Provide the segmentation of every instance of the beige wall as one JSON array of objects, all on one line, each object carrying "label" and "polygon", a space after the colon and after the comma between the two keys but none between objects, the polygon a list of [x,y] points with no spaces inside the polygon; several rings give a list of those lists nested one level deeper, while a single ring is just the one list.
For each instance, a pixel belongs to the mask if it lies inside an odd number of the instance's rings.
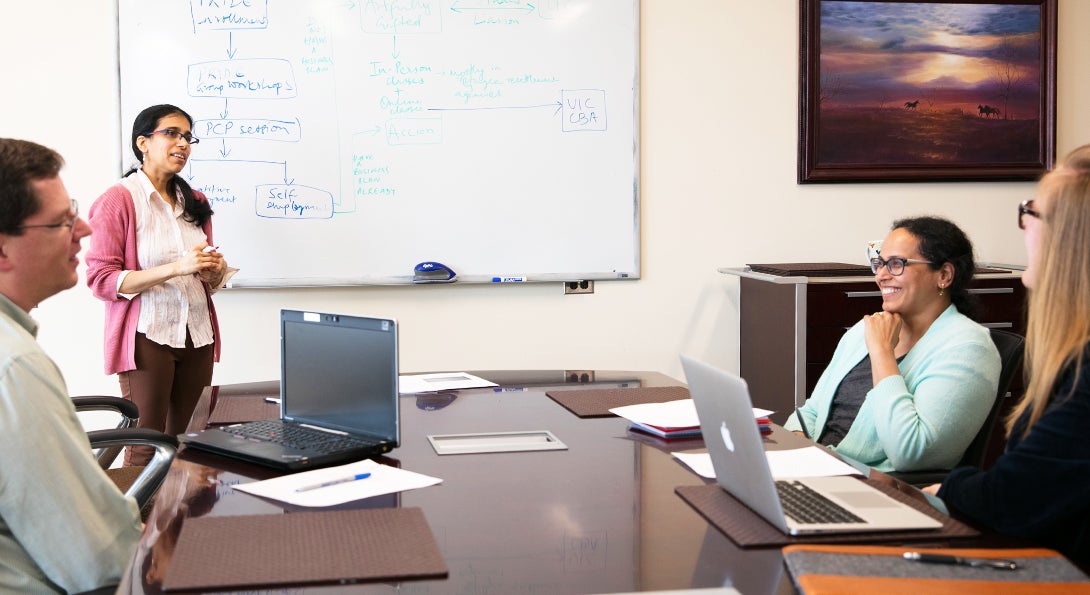
[{"label": "beige wall", "polygon": [[[1020,234],[1014,224],[1015,204],[1033,194],[1032,183],[857,184],[800,186],[796,184],[798,1],[642,0],[641,131],[642,280],[598,283],[593,296],[564,296],[560,285],[385,287],[228,291],[217,296],[225,348],[214,378],[219,383],[272,379],[278,375],[277,312],[282,307],[390,315],[401,320],[402,371],[504,368],[642,369],[680,376],[677,354],[683,351],[735,370],[738,362],[738,293],[736,280],[716,273],[716,267],[774,261],[859,261],[863,241],[882,236],[893,217],[932,212],[953,218],[971,234],[984,261],[1024,263]],[[0,34],[5,85],[0,135],[28,138],[57,148],[70,161],[63,178],[84,209],[119,175],[116,0],[39,0],[5,5]],[[83,285],[47,301],[33,314],[43,324],[39,339],[62,367],[73,393],[117,393],[116,380],[101,373],[102,307]],[[1090,140],[1090,82],[1085,74],[1090,42],[1083,30],[1090,22],[1090,1],[1060,0],[1057,142],[1060,154]]]}]

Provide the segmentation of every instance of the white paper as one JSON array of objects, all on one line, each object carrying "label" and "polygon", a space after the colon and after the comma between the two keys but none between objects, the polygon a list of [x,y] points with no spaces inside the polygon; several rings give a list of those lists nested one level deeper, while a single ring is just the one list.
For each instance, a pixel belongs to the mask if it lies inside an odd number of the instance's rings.
[{"label": "white paper", "polygon": [[399,375],[399,393],[404,394],[435,392],[443,390],[451,390],[498,386],[497,384],[464,372],[448,372],[417,375]]},{"label": "white paper", "polygon": [[[845,475],[861,475],[860,471],[832,455],[824,447],[811,446],[798,449],[765,451],[773,478],[780,479]],[[710,479],[716,478],[709,453],[674,453],[673,455],[688,466],[700,476]]]},{"label": "white paper", "polygon": [[646,403],[612,408],[608,411],[632,422],[667,428],[689,427],[698,426],[699,422],[694,404],[692,399],[681,399],[662,403]]},{"label": "white paper", "polygon": [[686,465],[693,471],[702,477],[713,480],[716,476],[708,453],[694,453],[676,452],[672,455],[678,459]]},{"label": "white paper", "polygon": [[[647,403],[611,408],[610,412],[635,423],[647,424],[665,428],[690,427],[699,426],[699,421],[693,400],[688,398],[660,403]],[[756,419],[770,415],[773,412],[765,409],[752,408]]]},{"label": "white paper", "polygon": [[[426,487],[440,483],[440,479],[393,467],[382,465],[372,460],[365,460],[345,465],[287,475],[267,480],[233,486],[233,489],[295,505],[310,507],[324,507],[385,494]],[[297,488],[353,476],[362,473],[371,473],[370,477],[320,488],[297,492]]]}]

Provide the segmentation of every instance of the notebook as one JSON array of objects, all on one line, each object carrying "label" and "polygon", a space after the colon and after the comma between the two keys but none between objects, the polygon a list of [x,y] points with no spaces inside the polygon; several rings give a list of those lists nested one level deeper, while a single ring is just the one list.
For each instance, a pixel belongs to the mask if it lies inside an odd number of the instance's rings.
[{"label": "notebook", "polygon": [[[681,360],[692,397],[696,406],[704,438],[720,487],[740,501],[782,532],[793,535],[826,533],[869,532],[888,530],[941,529],[942,523],[886,495],[856,478],[845,476],[773,480],[758,430],[753,421],[752,406],[746,383],[740,377],[683,355]],[[830,504],[837,510],[827,517],[818,510]],[[801,509],[796,509],[796,500],[803,500]]]},{"label": "notebook", "polygon": [[281,469],[296,470],[349,462],[388,452],[398,446],[400,438],[398,385],[397,326],[393,319],[286,310],[282,310],[280,317],[281,356],[280,419],[257,421],[209,429],[180,436],[180,440],[190,447]]},{"label": "notebook", "polygon": [[765,264],[747,264],[751,271],[781,276],[798,276],[821,277],[844,276],[872,276],[873,274],[869,266],[834,262],[820,262],[818,263],[787,263]]}]

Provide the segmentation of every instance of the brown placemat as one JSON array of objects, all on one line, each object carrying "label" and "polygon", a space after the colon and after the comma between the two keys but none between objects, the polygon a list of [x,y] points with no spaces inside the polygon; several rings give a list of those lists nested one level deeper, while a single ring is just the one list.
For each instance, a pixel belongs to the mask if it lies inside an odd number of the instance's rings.
[{"label": "brown placemat", "polygon": [[675,487],[675,492],[707,520],[740,547],[777,547],[797,543],[867,543],[913,541],[973,537],[979,535],[978,531],[899,491],[891,485],[870,480],[864,481],[891,497],[912,507],[943,523],[940,529],[920,531],[889,531],[860,533],[793,536],[782,532],[725,491],[717,484]]},{"label": "brown placemat", "polygon": [[576,415],[581,418],[602,417],[616,417],[608,410],[616,407],[648,403],[658,403],[691,398],[687,388],[678,386],[670,387],[639,387],[610,389],[564,390],[547,391],[546,395]]},{"label": "brown placemat", "polygon": [[280,418],[280,405],[266,402],[264,396],[241,396],[218,399],[208,421],[209,424],[220,424],[241,423],[262,420]]},{"label": "brown placemat", "polygon": [[817,263],[780,263],[758,264],[747,264],[751,271],[781,276],[804,276],[815,277],[838,276],[869,276],[873,275],[869,266],[835,262],[819,262]]},{"label": "brown placemat", "polygon": [[163,586],[165,591],[247,589],[309,584],[384,581],[447,577],[448,571],[421,508],[388,509],[344,510],[264,515],[251,515],[189,518],[184,522]]}]

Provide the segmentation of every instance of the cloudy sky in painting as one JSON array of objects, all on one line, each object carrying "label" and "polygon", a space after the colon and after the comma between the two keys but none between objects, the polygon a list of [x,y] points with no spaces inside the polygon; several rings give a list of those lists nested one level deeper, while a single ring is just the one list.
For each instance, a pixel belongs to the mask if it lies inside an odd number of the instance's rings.
[{"label": "cloudy sky in painting", "polygon": [[934,109],[961,108],[975,112],[978,104],[996,105],[1003,101],[999,83],[1001,73],[1014,73],[1019,82],[1009,97],[1009,113],[1020,118],[1036,116],[1040,69],[1039,58],[1040,8],[1034,5],[822,1],[821,6],[821,73],[823,90],[831,96],[821,106],[901,106],[907,101],[922,99]]}]

